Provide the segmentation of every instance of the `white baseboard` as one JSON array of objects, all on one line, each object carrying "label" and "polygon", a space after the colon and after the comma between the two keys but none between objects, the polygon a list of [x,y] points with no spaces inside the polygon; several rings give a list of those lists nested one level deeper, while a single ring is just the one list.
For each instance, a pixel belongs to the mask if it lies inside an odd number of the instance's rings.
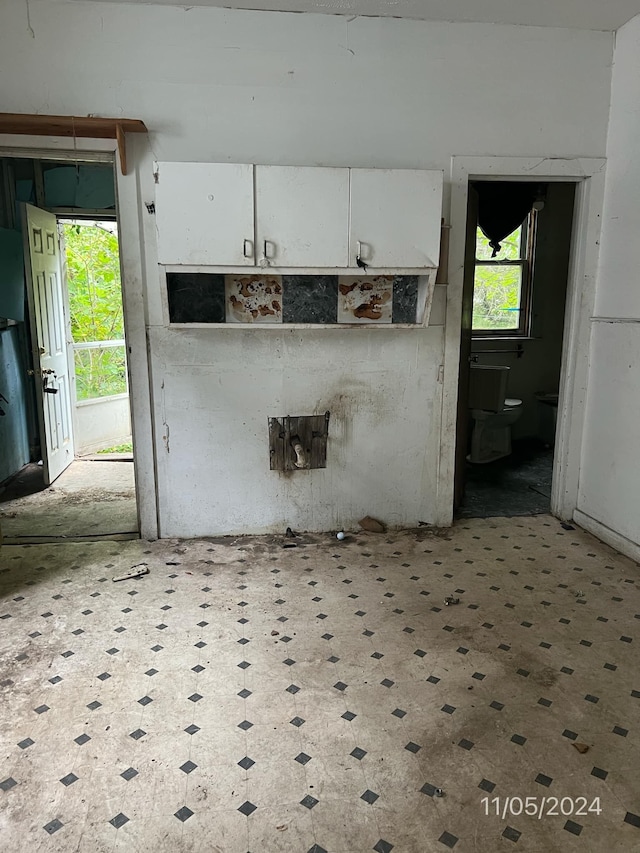
[{"label": "white baseboard", "polygon": [[622,535],[614,531],[610,528],[580,510],[576,509],[574,512],[573,518],[576,523],[605,543],[636,562],[640,563],[640,546]]}]

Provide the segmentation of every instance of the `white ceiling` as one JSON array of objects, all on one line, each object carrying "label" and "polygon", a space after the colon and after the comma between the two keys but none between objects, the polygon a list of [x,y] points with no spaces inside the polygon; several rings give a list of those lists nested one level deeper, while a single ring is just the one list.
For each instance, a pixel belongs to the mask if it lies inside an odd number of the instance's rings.
[{"label": "white ceiling", "polygon": [[386,16],[435,21],[495,23],[553,27],[565,27],[614,31],[640,12],[640,0],[191,0],[187,3],[180,3],[175,0],[115,0],[115,2],[140,3],[180,6],[209,6],[226,8],[320,13],[350,16]]}]

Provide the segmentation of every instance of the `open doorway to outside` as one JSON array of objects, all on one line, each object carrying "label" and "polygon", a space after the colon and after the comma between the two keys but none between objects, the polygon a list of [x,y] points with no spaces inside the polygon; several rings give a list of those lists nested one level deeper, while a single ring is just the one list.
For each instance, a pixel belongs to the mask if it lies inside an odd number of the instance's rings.
[{"label": "open doorway to outside", "polygon": [[469,183],[458,413],[456,513],[458,517],[514,516],[550,512],[554,453],[565,322],[565,310],[574,210],[575,182],[477,181]]},{"label": "open doorway to outside", "polygon": [[101,155],[99,160],[8,158],[2,160],[0,244],[0,274],[13,299],[0,301],[0,391],[5,397],[5,416],[0,419],[0,523],[5,540],[28,541],[139,535],[135,487],[119,257],[113,162]]}]

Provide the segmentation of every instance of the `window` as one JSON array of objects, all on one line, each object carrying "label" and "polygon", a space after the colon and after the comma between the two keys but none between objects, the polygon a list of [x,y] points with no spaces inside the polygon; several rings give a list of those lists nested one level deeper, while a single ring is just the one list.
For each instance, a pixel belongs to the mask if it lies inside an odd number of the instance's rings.
[{"label": "window", "polygon": [[477,229],[472,329],[474,336],[513,336],[529,334],[531,279],[535,225],[535,212],[532,212],[518,228],[502,241],[500,252],[493,258],[489,242],[480,229]]}]

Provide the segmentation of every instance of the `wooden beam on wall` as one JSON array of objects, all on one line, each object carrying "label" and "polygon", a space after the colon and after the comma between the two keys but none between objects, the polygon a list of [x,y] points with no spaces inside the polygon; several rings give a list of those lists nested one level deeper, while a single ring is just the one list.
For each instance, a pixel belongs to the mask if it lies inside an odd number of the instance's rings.
[{"label": "wooden beam on wall", "polygon": [[142,120],[121,118],[61,116],[29,114],[0,113],[0,134],[37,135],[83,138],[111,138],[117,140],[122,174],[127,175],[125,133],[147,133],[147,128]]},{"label": "wooden beam on wall", "polygon": [[116,136],[122,174],[127,175],[126,144],[125,134],[122,125],[119,121],[116,125]]}]

